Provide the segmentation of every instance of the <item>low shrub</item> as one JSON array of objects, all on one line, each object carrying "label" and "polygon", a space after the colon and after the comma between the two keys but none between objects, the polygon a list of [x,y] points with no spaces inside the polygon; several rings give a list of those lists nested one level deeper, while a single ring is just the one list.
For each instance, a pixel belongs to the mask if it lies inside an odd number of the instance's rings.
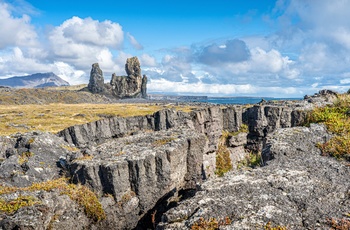
[{"label": "low shrub", "polygon": [[261,165],[262,160],[261,159],[261,153],[259,152],[249,152],[248,155],[246,155],[244,159],[238,162],[238,168],[247,167],[255,168]]},{"label": "low shrub", "polygon": [[339,159],[343,159],[350,160],[350,95],[346,94],[342,95],[338,95],[338,99],[333,103],[335,104],[324,107],[317,108],[312,111],[308,115],[307,120],[307,124],[314,123],[320,123],[325,124],[328,130],[334,134],[334,137],[327,142],[323,144],[318,145],[324,155],[328,155],[333,156]]},{"label": "low shrub", "polygon": [[215,174],[221,177],[222,176],[227,172],[231,170],[232,169],[232,165],[230,157],[230,153],[226,146],[220,144],[216,154],[216,167]]}]

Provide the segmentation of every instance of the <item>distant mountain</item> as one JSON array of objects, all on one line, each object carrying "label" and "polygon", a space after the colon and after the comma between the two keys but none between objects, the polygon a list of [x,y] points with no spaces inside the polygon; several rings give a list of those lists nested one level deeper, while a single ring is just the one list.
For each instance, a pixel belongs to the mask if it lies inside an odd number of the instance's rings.
[{"label": "distant mountain", "polygon": [[70,84],[61,78],[54,74],[55,73],[49,72],[51,73],[38,73],[30,75],[24,76],[17,76],[5,79],[0,79],[0,86],[6,86],[16,88],[39,88],[53,86],[67,86]]}]

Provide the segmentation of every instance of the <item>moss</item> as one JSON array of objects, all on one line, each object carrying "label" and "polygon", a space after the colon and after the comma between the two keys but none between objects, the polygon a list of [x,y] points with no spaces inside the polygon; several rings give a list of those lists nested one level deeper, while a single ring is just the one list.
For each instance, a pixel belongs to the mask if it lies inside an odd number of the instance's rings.
[{"label": "moss", "polygon": [[0,212],[4,212],[8,214],[12,214],[16,212],[18,210],[23,207],[30,206],[40,203],[40,202],[35,199],[34,197],[30,196],[19,196],[18,198],[8,201],[6,201],[2,199],[0,199]]},{"label": "moss", "polygon": [[86,154],[81,157],[75,159],[75,161],[89,161],[93,159],[94,157],[95,156],[91,155]]},{"label": "moss", "polygon": [[102,220],[106,218],[106,216],[101,204],[98,199],[96,195],[90,190],[86,187],[81,185],[69,184],[65,190],[64,189],[63,194],[67,194],[71,199],[75,201],[80,205],[84,207],[85,212],[87,216],[97,222]]},{"label": "moss", "polygon": [[171,142],[177,139],[173,138],[175,137],[170,137],[168,138],[160,139],[153,142],[153,145],[156,146],[161,146]]},{"label": "moss", "polygon": [[202,216],[201,218],[191,226],[191,230],[214,230],[219,229],[219,228],[224,226],[229,225],[232,223],[231,219],[228,217],[226,217],[222,219],[217,220],[216,218],[209,218],[209,220],[205,220]]},{"label": "moss", "polygon": [[69,151],[74,152],[78,152],[79,150],[79,148],[66,145],[61,145],[61,147]]},{"label": "moss", "polygon": [[248,132],[248,126],[244,124],[242,124],[237,132],[230,132],[226,130],[223,130],[218,145],[219,145],[218,149],[216,153],[216,167],[215,174],[219,176],[223,176],[224,174],[232,169],[232,164],[229,151],[227,148],[229,138],[233,136],[237,136],[240,133],[244,133]]},{"label": "moss", "polygon": [[22,155],[21,153],[18,159],[18,163],[21,165],[28,162],[29,158],[33,156],[34,154],[32,152],[26,151],[27,152],[23,152]]},{"label": "moss", "polygon": [[29,145],[33,143],[34,143],[35,139],[34,138],[30,138],[27,143]]}]

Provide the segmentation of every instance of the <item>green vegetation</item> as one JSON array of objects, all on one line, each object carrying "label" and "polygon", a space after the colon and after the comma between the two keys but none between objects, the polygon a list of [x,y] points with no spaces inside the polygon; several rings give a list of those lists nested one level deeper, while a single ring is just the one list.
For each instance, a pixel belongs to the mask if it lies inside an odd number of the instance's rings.
[{"label": "green vegetation", "polygon": [[8,214],[12,214],[14,213],[21,208],[27,206],[31,206],[39,203],[41,203],[34,198],[35,197],[29,196],[19,196],[19,197],[13,200],[7,201],[0,199],[0,212],[4,212]]},{"label": "green vegetation", "polygon": [[239,162],[237,167],[239,168],[246,167],[256,168],[256,167],[261,165],[261,153],[259,152],[249,152],[248,155],[246,155],[244,159]]},{"label": "green vegetation", "polygon": [[247,133],[249,132],[248,127],[248,125],[244,124],[242,124],[239,129],[239,130],[234,132],[230,132],[226,130],[225,129],[222,133],[222,141],[227,141],[230,137],[235,136],[236,136],[240,133]]},{"label": "green vegetation", "polygon": [[202,216],[201,218],[191,226],[191,230],[214,230],[218,229],[223,226],[230,225],[232,221],[231,220],[229,217],[225,217],[224,219],[220,219],[218,220],[215,218],[210,218],[209,220],[205,220]]},{"label": "green vegetation", "polygon": [[321,123],[326,125],[328,130],[336,135],[330,140],[324,144],[319,144],[318,146],[321,150],[324,155],[328,155],[333,156],[339,159],[344,159],[350,161],[350,95],[346,94],[338,95],[337,101],[332,105],[324,107],[317,108],[312,111],[308,114],[308,118],[307,123]]},{"label": "green vegetation", "polygon": [[220,144],[216,154],[216,167],[215,174],[221,177],[222,176],[227,172],[231,170],[233,166],[232,165],[230,157],[230,153],[226,146]]},{"label": "green vegetation", "polygon": [[244,133],[248,132],[248,127],[246,124],[242,124],[239,129],[239,130],[235,132],[231,132],[224,130],[219,141],[219,145],[218,149],[216,153],[216,167],[215,174],[221,177],[222,176],[233,168],[230,156],[230,152],[227,148],[227,144],[230,137],[238,135],[240,133]]},{"label": "green vegetation", "polygon": [[[66,194],[73,200],[83,207],[87,216],[97,222],[106,218],[105,213],[96,195],[90,190],[86,187],[82,185],[70,184],[67,183],[67,179],[63,178],[58,179],[39,183],[33,183],[32,186],[19,188],[15,187],[0,186],[0,195],[18,192],[31,192],[43,190],[44,191],[52,191],[57,190],[62,194]],[[26,196],[21,197],[13,201],[7,202],[0,200],[0,211],[11,213],[11,210],[15,211],[22,207],[34,205],[38,203],[36,200]]]}]

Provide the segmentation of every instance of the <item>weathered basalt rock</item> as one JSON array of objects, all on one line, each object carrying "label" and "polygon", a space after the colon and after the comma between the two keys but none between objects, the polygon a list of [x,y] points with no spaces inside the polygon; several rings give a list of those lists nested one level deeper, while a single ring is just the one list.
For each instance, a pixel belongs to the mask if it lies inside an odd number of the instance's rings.
[{"label": "weathered basalt rock", "polygon": [[318,125],[313,125],[309,128],[303,127],[278,129],[273,133],[268,135],[264,147],[264,158],[267,166],[257,169],[231,172],[220,178],[213,179],[203,183],[199,192],[193,197],[182,202],[176,207],[165,213],[162,218],[163,222],[158,225],[157,229],[187,229],[200,220],[201,217],[208,221],[212,218],[223,220],[228,217],[232,222],[226,226],[222,226],[223,229],[263,229],[268,222],[273,226],[284,226],[290,229],[328,229],[327,219],[332,218],[343,218],[343,213],[347,213],[350,202],[349,196],[350,168],[344,164],[332,158],[321,156],[319,148],[315,147],[316,143],[322,143],[330,138],[325,128]]},{"label": "weathered basalt rock", "polygon": [[161,198],[174,191],[184,189],[195,188],[197,183],[202,182],[202,173],[203,153],[206,140],[204,136],[188,129],[173,129],[166,131],[161,131],[154,133],[141,133],[136,135],[123,138],[115,139],[98,146],[95,150],[90,152],[91,160],[75,160],[70,165],[71,173],[73,182],[82,184],[87,186],[100,195],[107,194],[111,194],[120,205],[116,207],[117,211],[114,215],[114,225],[119,229],[130,229],[136,226],[139,219],[149,211]]},{"label": "weathered basalt rock", "polygon": [[104,79],[102,70],[100,68],[98,63],[94,63],[91,70],[89,83],[88,86],[89,91],[93,93],[103,93],[105,90]]},{"label": "weathered basalt rock", "polygon": [[42,182],[60,177],[66,166],[65,164],[67,155],[72,153],[70,150],[74,148],[62,139],[53,134],[37,132],[34,132],[21,135],[16,135],[12,137],[0,137],[0,156],[2,160],[0,166],[1,175],[0,180],[1,184],[19,187],[29,186],[34,182]]},{"label": "weathered basalt rock", "polygon": [[110,84],[105,84],[103,75],[102,71],[99,67],[98,63],[93,64],[90,76],[90,80],[88,86],[88,90],[93,93],[97,93],[104,94],[109,96],[113,96],[120,99],[125,98],[147,98],[147,77],[145,74],[142,78],[141,72],[140,63],[137,57],[133,57],[127,59],[125,66],[125,70],[128,76],[118,76],[114,73],[111,78]]},{"label": "weathered basalt rock", "polygon": [[248,125],[249,129],[248,142],[249,148],[257,151],[261,151],[263,142],[263,140],[268,134],[273,132],[279,128],[285,128],[299,126],[305,123],[308,109],[306,109],[303,107],[298,107],[294,108],[287,106],[261,105],[260,106],[256,105],[246,110],[244,116]]}]

